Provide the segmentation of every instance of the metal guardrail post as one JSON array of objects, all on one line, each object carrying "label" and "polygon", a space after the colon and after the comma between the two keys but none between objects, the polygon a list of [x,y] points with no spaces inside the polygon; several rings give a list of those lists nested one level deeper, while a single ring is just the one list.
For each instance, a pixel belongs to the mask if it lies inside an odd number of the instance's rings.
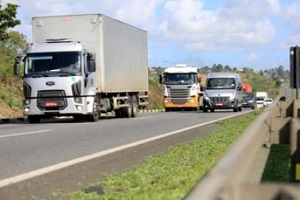
[{"label": "metal guardrail post", "polygon": [[290,136],[291,154],[291,166],[290,181],[293,182],[300,182],[300,100],[294,100],[293,103],[293,118],[291,122]]}]

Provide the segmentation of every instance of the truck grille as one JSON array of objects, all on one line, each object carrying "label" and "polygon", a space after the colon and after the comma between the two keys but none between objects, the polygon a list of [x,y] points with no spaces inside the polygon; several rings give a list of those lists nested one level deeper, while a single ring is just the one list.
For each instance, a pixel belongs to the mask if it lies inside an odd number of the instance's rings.
[{"label": "truck grille", "polygon": [[37,106],[40,110],[47,110],[51,111],[56,110],[62,110],[66,108],[67,106],[67,101],[65,97],[66,96],[64,91],[62,90],[54,90],[52,91],[38,91]]},{"label": "truck grille", "polygon": [[183,104],[187,102],[188,101],[189,89],[187,88],[183,89],[179,89],[169,88],[168,91],[169,95],[171,98],[171,102],[175,104]]},{"label": "truck grille", "polygon": [[220,102],[225,103],[229,102],[229,97],[210,97],[211,102],[216,103],[217,102],[222,103]]}]

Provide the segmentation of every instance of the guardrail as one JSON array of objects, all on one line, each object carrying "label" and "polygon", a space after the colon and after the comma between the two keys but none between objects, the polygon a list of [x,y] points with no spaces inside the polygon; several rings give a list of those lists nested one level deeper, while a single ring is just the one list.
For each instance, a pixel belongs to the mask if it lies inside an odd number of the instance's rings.
[{"label": "guardrail", "polygon": [[[266,109],[244,133],[239,139],[219,161],[199,182],[190,193],[186,196],[185,200],[255,200],[289,200],[300,199],[300,184],[297,184],[300,180],[300,100],[288,100],[283,97],[278,99]],[[270,150],[271,144],[290,144],[291,152],[291,160],[290,183],[261,183],[260,181]]]}]

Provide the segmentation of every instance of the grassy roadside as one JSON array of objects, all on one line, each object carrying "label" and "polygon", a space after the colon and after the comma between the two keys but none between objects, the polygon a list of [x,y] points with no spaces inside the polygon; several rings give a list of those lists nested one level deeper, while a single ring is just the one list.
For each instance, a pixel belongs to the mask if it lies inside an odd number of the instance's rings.
[{"label": "grassy roadside", "polygon": [[127,172],[107,175],[105,180],[93,186],[103,191],[103,194],[89,193],[83,191],[79,191],[67,194],[59,191],[54,192],[53,195],[59,198],[75,200],[130,199],[130,200],[139,199],[147,200],[158,199],[182,199],[193,187],[196,183],[218,160],[237,139],[243,132],[256,118],[260,114],[262,110],[257,111],[239,118],[228,119],[218,123],[219,127],[215,133],[181,146],[171,148],[159,155],[148,157],[144,163],[133,168]]}]

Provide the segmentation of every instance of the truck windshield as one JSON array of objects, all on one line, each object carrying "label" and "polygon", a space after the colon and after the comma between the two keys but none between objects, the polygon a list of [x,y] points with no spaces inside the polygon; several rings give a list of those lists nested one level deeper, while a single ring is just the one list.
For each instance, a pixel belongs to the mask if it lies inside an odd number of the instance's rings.
[{"label": "truck windshield", "polygon": [[24,74],[27,75],[37,75],[44,76],[67,75],[76,75],[81,73],[80,56],[80,52],[55,52],[51,53],[30,53],[26,55],[25,62],[25,69]]},{"label": "truck windshield", "polygon": [[173,73],[171,74],[165,74],[165,84],[176,85],[191,84],[196,83],[197,78],[196,80],[197,75],[196,74],[186,73],[181,73],[175,74],[177,73]]},{"label": "truck windshield", "polygon": [[234,89],[236,86],[235,79],[233,78],[211,78],[207,79],[207,85],[206,89]]}]

